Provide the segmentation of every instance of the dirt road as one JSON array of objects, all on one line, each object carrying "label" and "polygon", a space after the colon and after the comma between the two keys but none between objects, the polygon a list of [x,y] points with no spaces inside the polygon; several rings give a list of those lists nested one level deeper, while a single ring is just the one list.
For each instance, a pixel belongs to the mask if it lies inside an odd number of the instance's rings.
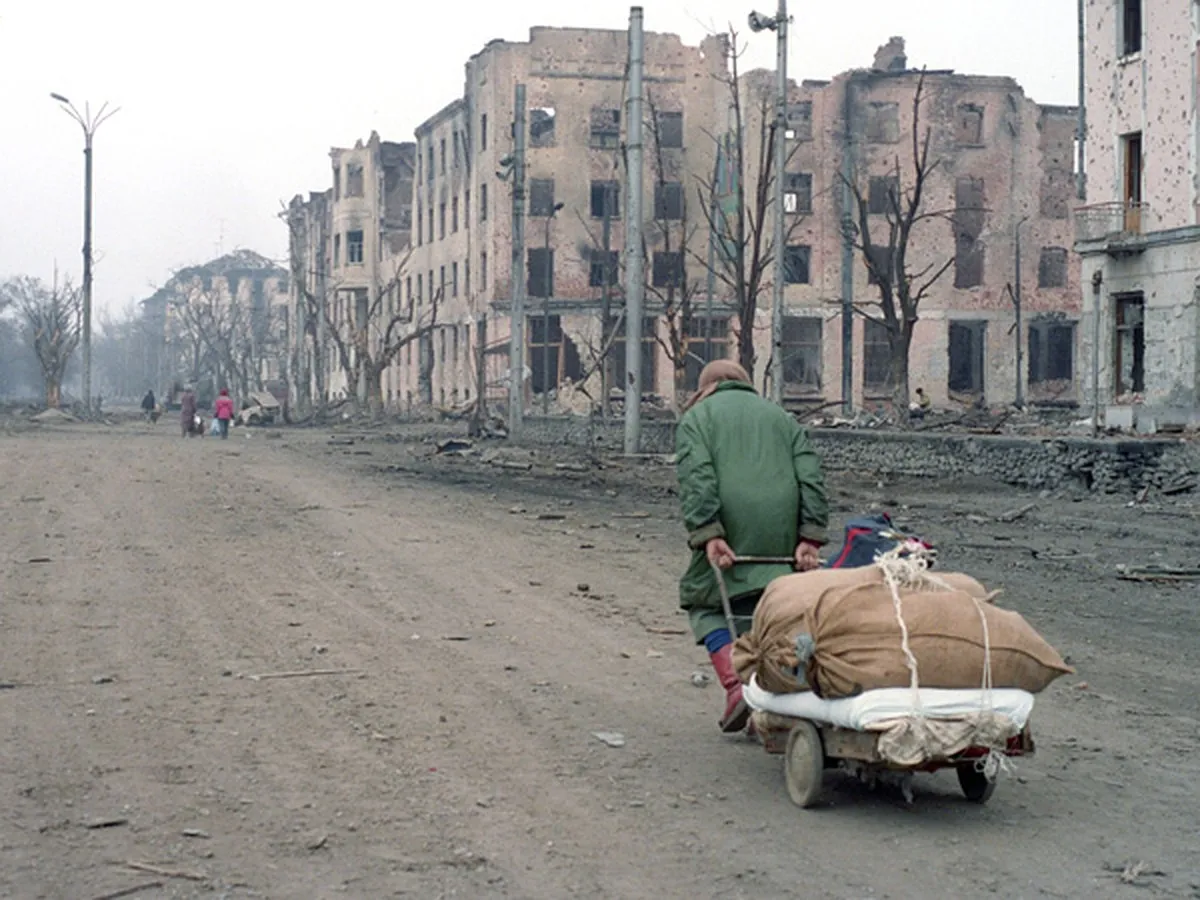
[{"label": "dirt road", "polygon": [[[665,475],[495,470],[380,439],[343,447],[312,431],[182,442],[171,429],[130,424],[104,430],[80,426],[0,437],[0,507],[4,513],[0,626],[0,897],[94,898],[157,881],[135,897],[810,898],[1200,896],[1200,768],[1197,588],[1132,584],[1113,577],[1116,561],[1195,559],[1200,529],[1186,511],[1154,515],[1111,501],[1048,499],[1016,523],[996,525],[993,516],[1028,499],[962,486],[853,484],[835,477],[840,515],[886,501],[945,546],[945,562],[1001,589],[1081,670],[1042,696],[1034,719],[1039,748],[981,809],[963,802],[951,774],[920,778],[915,804],[835,778],[824,808],[802,813],[786,800],[778,761],[747,741],[717,735],[718,689],[692,686],[706,656],[685,637],[652,631],[684,628],[673,597],[684,554]],[[594,732],[621,732],[625,746],[607,747]],[[329,675],[254,677],[315,670]]]}]

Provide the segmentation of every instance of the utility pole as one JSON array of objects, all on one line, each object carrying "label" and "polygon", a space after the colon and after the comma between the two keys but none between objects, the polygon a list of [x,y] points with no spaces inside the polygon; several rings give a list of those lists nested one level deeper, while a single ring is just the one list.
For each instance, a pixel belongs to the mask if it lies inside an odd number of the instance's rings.
[{"label": "utility pole", "polygon": [[93,268],[92,239],[93,144],[95,132],[102,123],[119,111],[119,107],[108,111],[106,103],[101,106],[94,118],[91,114],[89,105],[85,104],[82,115],[64,95],[51,93],[51,97],[81,126],[85,137],[84,155],[85,159],[83,265],[82,304],[82,391],[85,411],[90,414],[92,410],[91,379],[92,367],[92,343],[91,339]]},{"label": "utility pole", "polygon": [[520,83],[515,86],[513,135],[514,139],[514,150],[512,162],[512,237],[510,341],[509,433],[515,435],[521,430],[523,423],[525,355],[524,351],[525,281],[525,166],[526,124],[526,86]]},{"label": "utility pole", "polygon": [[1093,305],[1092,366],[1092,384],[1093,402],[1092,431],[1093,437],[1098,437],[1099,433],[1100,409],[1100,354],[1101,332],[1101,294],[1103,279],[1103,270],[1097,267],[1092,276]]},{"label": "utility pole", "polygon": [[551,373],[550,358],[550,343],[551,305],[553,270],[551,262],[550,235],[551,223],[559,210],[563,208],[563,203],[556,203],[545,218],[545,226],[543,250],[544,254],[543,272],[544,276],[543,330],[542,389],[542,411],[544,416],[549,416],[549,397]]},{"label": "utility pole", "polygon": [[643,225],[643,69],[644,65],[643,12],[642,7],[631,7],[629,38],[629,84],[627,126],[627,222],[625,246],[626,266],[626,305],[625,328],[626,380],[624,387],[624,450],[627,455],[637,454],[640,449],[641,417],[641,348],[644,292]]},{"label": "utility pole", "polygon": [[772,314],[771,391],[773,402],[783,404],[783,334],[785,267],[785,194],[787,111],[787,39],[788,17],[786,0],[778,0],[776,17],[770,18],[753,11],[748,18],[751,31],[774,30],[777,36],[775,119],[773,140],[774,214],[774,280],[772,296]]},{"label": "utility pole", "polygon": [[1016,345],[1015,404],[1018,409],[1024,409],[1024,390],[1022,373],[1023,361],[1022,324],[1022,312],[1021,227],[1029,219],[1026,217],[1017,222],[1015,232],[1015,286],[1013,294],[1015,315]]},{"label": "utility pole", "polygon": [[854,406],[853,351],[854,281],[853,200],[850,184],[854,169],[853,154],[854,145],[853,139],[854,80],[852,76],[846,81],[843,102],[844,136],[841,171],[842,239],[841,277],[842,295],[841,330],[842,355],[842,400],[843,414],[848,416],[853,413]]},{"label": "utility pole", "polygon": [[602,325],[600,346],[603,355],[600,361],[601,389],[601,417],[606,423],[610,414],[610,401],[612,369],[610,351],[610,341],[612,334],[611,289],[613,278],[613,270],[611,256],[611,223],[614,188],[611,184],[605,187],[603,206],[602,239],[603,262],[602,303]]},{"label": "utility pole", "polygon": [[1076,188],[1077,200],[1086,201],[1086,156],[1085,151],[1087,131],[1086,120],[1086,37],[1085,0],[1078,0],[1077,12],[1078,26],[1078,96],[1077,100],[1078,108],[1077,135]]}]

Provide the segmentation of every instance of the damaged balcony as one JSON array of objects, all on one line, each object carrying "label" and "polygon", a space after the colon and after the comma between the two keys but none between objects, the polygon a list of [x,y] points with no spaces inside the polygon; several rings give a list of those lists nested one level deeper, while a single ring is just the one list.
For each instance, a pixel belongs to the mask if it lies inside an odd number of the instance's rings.
[{"label": "damaged balcony", "polygon": [[1114,201],[1077,208],[1075,213],[1076,243],[1081,252],[1101,251],[1110,256],[1119,257],[1144,253],[1147,244],[1145,227],[1149,219],[1150,209],[1147,203]]}]

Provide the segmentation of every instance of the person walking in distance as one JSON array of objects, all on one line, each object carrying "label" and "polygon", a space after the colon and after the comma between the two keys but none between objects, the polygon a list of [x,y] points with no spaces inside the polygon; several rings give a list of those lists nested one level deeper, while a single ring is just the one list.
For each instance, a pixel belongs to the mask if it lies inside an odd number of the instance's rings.
[{"label": "person walking in distance", "polygon": [[182,396],[180,409],[182,437],[195,436],[197,430],[196,425],[197,401],[194,391],[188,386]]},{"label": "person walking in distance", "polygon": [[155,396],[152,389],[147,392],[142,401],[141,406],[144,416],[147,421],[153,421],[154,415],[157,405]]},{"label": "person walking in distance", "polygon": [[234,410],[234,404],[228,393],[228,389],[222,388],[215,403],[214,418],[217,424],[221,439],[227,439]]},{"label": "person walking in distance", "polygon": [[[828,503],[821,463],[805,432],[792,415],[756,394],[746,370],[732,360],[717,360],[706,365],[700,375],[698,390],[687,406],[676,430],[676,458],[682,512],[693,557],[680,582],[680,606],[687,612],[696,641],[706,647],[719,680],[726,693],[725,710],[718,724],[724,733],[743,731],[750,716],[732,660],[733,636],[729,631],[713,566],[720,568],[736,618],[748,629],[753,611],[769,581],[794,570],[807,571],[820,566],[818,550],[827,541]],[[733,566],[737,556],[791,557],[793,566],[770,564]]]}]

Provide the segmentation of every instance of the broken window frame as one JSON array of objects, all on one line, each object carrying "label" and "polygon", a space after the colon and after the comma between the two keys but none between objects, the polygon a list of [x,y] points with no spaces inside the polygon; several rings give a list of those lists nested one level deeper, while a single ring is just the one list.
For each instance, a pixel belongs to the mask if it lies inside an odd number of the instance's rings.
[{"label": "broken window frame", "polygon": [[1122,195],[1124,210],[1123,228],[1125,232],[1139,235],[1142,231],[1142,210],[1144,159],[1143,133],[1139,131],[1126,134],[1121,137]]},{"label": "broken window frame", "polygon": [[801,101],[787,105],[786,118],[787,125],[785,135],[786,140],[800,142],[807,142],[813,140],[812,129],[812,101]]},{"label": "broken window frame", "polygon": [[611,250],[607,251],[608,257],[607,264],[604,257],[606,251],[593,249],[589,254],[589,287],[599,288],[604,286],[604,275],[607,270],[610,288],[618,286],[620,282],[620,251]]},{"label": "broken window frame", "polygon": [[549,387],[555,391],[567,378],[577,382],[582,376],[582,365],[576,345],[564,331],[560,315],[554,314],[549,316],[549,342],[545,338],[546,317],[542,314],[530,313],[526,321],[526,361],[531,373],[530,385],[534,394],[544,393],[542,383],[544,368],[544,355],[549,352],[552,383]]},{"label": "broken window frame", "polygon": [[526,253],[527,292],[526,296],[530,298],[553,299],[555,275],[555,248],[537,247],[529,247]]},{"label": "broken window frame", "polygon": [[528,143],[530,148],[548,148],[556,146],[556,109],[552,105],[530,108],[528,123],[529,139]]},{"label": "broken window frame", "polygon": [[782,347],[784,389],[787,394],[795,396],[820,396],[823,391],[823,320],[818,316],[805,316],[793,315],[784,317]]},{"label": "broken window frame", "polygon": [[656,128],[657,144],[659,149],[682,149],[684,145],[683,111],[665,111],[659,110],[657,114]]},{"label": "broken window frame", "polygon": [[958,104],[955,111],[955,142],[958,147],[976,148],[985,146],[984,135],[984,122],[985,108],[980,104],[969,102]]},{"label": "broken window frame", "polygon": [[812,246],[805,244],[790,244],[785,247],[784,260],[784,269],[785,285],[805,285],[811,283],[811,266]]},{"label": "broken window frame", "polygon": [[1035,319],[1029,323],[1027,337],[1028,362],[1027,381],[1034,392],[1053,383],[1063,384],[1063,394],[1073,390],[1075,357],[1076,323],[1067,319],[1050,319]]},{"label": "broken window frame", "polygon": [[[657,360],[659,348],[657,338],[658,320],[652,316],[643,318],[641,345],[641,390],[643,394],[656,392],[657,378]],[[623,395],[625,389],[627,372],[625,352],[626,340],[626,321],[623,316],[617,324],[609,353],[612,361],[612,389]]]},{"label": "broken window frame", "polygon": [[[1114,374],[1113,381],[1114,395],[1119,398],[1131,394],[1140,394],[1145,392],[1145,298],[1142,291],[1117,293],[1113,295],[1113,352]],[[1128,361],[1128,382],[1125,373],[1127,352],[1130,357]],[[1126,350],[1126,336],[1129,346]]]},{"label": "broken window frame", "polygon": [[619,108],[609,108],[596,106],[591,108],[589,131],[589,147],[593,149],[602,149],[609,150],[619,148],[620,144],[621,112]]},{"label": "broken window frame", "polygon": [[813,210],[812,201],[812,173],[802,172],[786,172],[785,177],[784,212],[791,215],[802,215],[811,214]]},{"label": "broken window frame", "polygon": [[[707,363],[719,359],[728,359],[730,355],[732,330],[729,316],[715,315],[711,318],[697,313],[691,320],[691,325],[686,341],[686,356],[684,364],[684,389],[690,391],[697,390],[700,372]],[[711,356],[707,353],[710,340],[712,348]]]},{"label": "broken window frame", "polygon": [[654,220],[659,221],[682,221],[684,212],[684,195],[682,182],[674,181],[656,181],[654,195]]},{"label": "broken window frame", "polygon": [[866,113],[864,125],[864,134],[867,144],[894,144],[899,142],[900,138],[899,105],[896,101],[875,101],[866,104]]},{"label": "broken window frame", "polygon": [[1038,265],[1038,288],[1043,289],[1057,289],[1066,288],[1068,284],[1068,268],[1069,254],[1066,248],[1050,246],[1041,248]]},{"label": "broken window frame", "polygon": [[533,178],[529,180],[528,201],[528,216],[538,218],[547,218],[554,215],[556,185],[554,178]]},{"label": "broken window frame", "polygon": [[609,201],[608,215],[611,221],[620,219],[620,183],[615,180],[592,180],[590,184],[590,210],[591,218],[602,220],[605,216],[605,201]]},{"label": "broken window frame", "polygon": [[891,374],[891,348],[886,324],[871,319],[864,319],[862,342],[863,372],[862,377],[862,385],[864,396],[874,398],[890,396],[892,391]]},{"label": "broken window frame", "polygon": [[364,233],[362,229],[347,231],[345,241],[347,265],[361,265],[364,261]]},{"label": "broken window frame", "polygon": [[[986,379],[988,322],[984,319],[950,319],[947,323],[947,390],[951,397],[978,398],[986,395]],[[965,352],[965,358],[960,355]]]},{"label": "broken window frame", "polygon": [[681,290],[685,287],[686,272],[684,252],[680,250],[673,251],[655,251],[652,256],[652,286],[661,289],[672,289]]},{"label": "broken window frame", "polygon": [[1121,0],[1120,11],[1120,17],[1118,21],[1118,56],[1123,59],[1139,54],[1142,50],[1143,10],[1143,0]]}]

